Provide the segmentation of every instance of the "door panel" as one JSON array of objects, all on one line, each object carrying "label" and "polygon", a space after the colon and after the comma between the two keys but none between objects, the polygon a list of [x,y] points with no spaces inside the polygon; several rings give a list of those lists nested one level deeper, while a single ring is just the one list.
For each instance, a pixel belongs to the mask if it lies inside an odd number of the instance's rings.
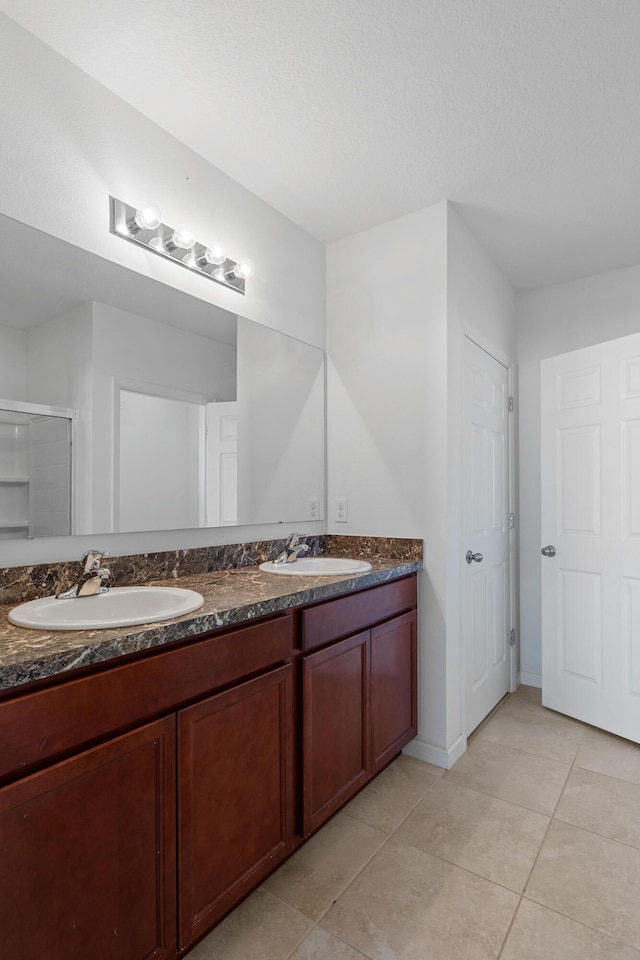
[{"label": "door panel", "polygon": [[170,960],[175,954],[175,813],[174,720],[170,718],[156,722],[73,757],[0,790],[0,954],[4,960],[114,960]]},{"label": "door panel", "polygon": [[627,672],[630,679],[630,693],[640,697],[640,579],[626,577],[623,581],[623,641],[627,659]]},{"label": "door panel", "polygon": [[466,735],[475,728],[509,689],[510,675],[509,635],[510,631],[510,549],[508,519],[509,503],[509,436],[508,371],[505,367],[470,340],[465,339],[465,394],[463,450],[464,494],[464,549],[483,556],[481,561],[464,564],[464,606],[463,621],[466,673]]},{"label": "door panel", "polygon": [[303,790],[303,830],[305,837],[323,823],[369,779],[371,771],[369,707],[370,635],[368,631],[338,642],[302,659],[303,762],[302,768]]},{"label": "door panel", "polygon": [[416,682],[417,630],[417,615],[414,611],[371,629],[371,715],[372,773],[377,772],[397,754],[417,733],[417,686]]},{"label": "door panel", "polygon": [[180,947],[185,948],[222,917],[281,862],[291,850],[293,834],[293,754],[291,717],[292,669],[289,664],[234,687],[178,712],[178,783]]},{"label": "door panel", "polygon": [[623,528],[623,537],[640,537],[640,485],[637,480],[640,475],[640,419],[630,419],[622,423],[623,462],[622,467]]},{"label": "door panel", "polygon": [[640,695],[638,691],[640,548],[640,334],[544,360],[541,367],[542,545],[554,544],[557,555],[542,558],[542,624],[543,702],[547,706],[633,740],[640,741]]},{"label": "door panel", "polygon": [[558,463],[559,532],[563,534],[578,534],[598,537],[600,534],[601,500],[600,482],[601,472],[601,438],[600,425],[563,428],[558,431]]},{"label": "door panel", "polygon": [[565,673],[596,683],[601,684],[602,640],[602,578],[600,574],[558,569],[559,627],[559,640],[558,649],[560,660],[560,669]]}]

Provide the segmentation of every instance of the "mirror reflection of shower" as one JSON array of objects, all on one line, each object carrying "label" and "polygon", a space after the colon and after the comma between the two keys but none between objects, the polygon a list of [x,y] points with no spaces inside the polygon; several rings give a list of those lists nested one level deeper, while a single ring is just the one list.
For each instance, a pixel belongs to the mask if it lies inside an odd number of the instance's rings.
[{"label": "mirror reflection of shower", "polygon": [[0,405],[14,408],[0,410],[0,540],[47,536],[64,536],[71,532],[71,450],[72,411],[56,411],[59,415],[54,415],[44,407],[34,404],[19,404],[0,401]]}]

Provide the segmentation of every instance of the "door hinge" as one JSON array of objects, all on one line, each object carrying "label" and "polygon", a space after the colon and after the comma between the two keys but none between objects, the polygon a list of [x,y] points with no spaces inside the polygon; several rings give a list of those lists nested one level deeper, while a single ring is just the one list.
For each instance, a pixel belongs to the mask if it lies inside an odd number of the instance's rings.
[{"label": "door hinge", "polygon": [[515,632],[515,628],[511,628],[510,633],[510,646],[514,646],[516,641]]},{"label": "door hinge", "polygon": [[514,398],[513,396],[509,396],[508,401],[508,408],[509,412],[514,412]]},{"label": "door hinge", "polygon": [[509,513],[508,516],[508,529],[514,529],[515,525],[515,517],[514,513]]}]

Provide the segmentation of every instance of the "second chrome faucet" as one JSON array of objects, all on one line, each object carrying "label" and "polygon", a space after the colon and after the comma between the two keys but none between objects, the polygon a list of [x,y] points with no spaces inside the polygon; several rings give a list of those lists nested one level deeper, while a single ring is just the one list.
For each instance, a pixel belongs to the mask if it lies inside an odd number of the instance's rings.
[{"label": "second chrome faucet", "polygon": [[108,554],[92,549],[85,553],[82,559],[82,571],[80,577],[72,586],[56,595],[56,599],[68,599],[98,595],[108,592],[108,588],[105,584],[111,575],[109,569],[101,566],[103,558]]},{"label": "second chrome faucet", "polygon": [[295,561],[300,555],[309,551],[309,545],[301,540],[303,535],[295,533],[288,538],[284,550],[279,554],[273,562],[278,564],[291,563]]}]

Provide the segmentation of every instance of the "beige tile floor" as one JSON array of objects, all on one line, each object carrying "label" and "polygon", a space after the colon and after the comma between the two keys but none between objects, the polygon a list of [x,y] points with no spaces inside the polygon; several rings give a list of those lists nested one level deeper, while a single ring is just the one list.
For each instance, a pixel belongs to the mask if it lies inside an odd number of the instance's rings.
[{"label": "beige tile floor", "polygon": [[188,960],[528,960],[640,960],[640,747],[543,709],[539,690],[523,687],[507,698],[470,741],[467,753],[448,772],[401,756],[190,953]]}]

